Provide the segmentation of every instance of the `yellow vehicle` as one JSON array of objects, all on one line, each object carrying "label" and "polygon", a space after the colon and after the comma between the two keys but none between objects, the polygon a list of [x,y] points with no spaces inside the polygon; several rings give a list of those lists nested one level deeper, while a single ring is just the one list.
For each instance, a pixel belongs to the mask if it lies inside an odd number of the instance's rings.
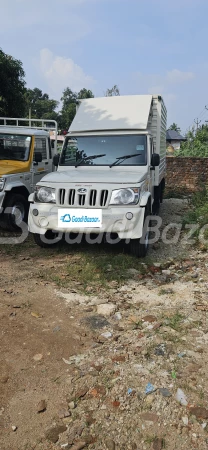
[{"label": "yellow vehicle", "polygon": [[48,120],[5,118],[0,118],[0,226],[11,231],[19,227],[22,222],[26,222],[29,208],[28,197],[33,192],[35,184],[40,181],[42,177],[53,170],[53,157],[57,150],[57,142],[55,139],[53,150],[51,144],[49,130],[54,129],[57,136],[57,122]]}]

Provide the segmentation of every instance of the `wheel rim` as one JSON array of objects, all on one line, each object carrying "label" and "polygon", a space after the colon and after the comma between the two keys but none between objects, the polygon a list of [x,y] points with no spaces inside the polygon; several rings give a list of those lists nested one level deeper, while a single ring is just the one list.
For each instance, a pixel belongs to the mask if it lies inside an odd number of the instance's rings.
[{"label": "wheel rim", "polygon": [[23,222],[25,215],[25,209],[23,204],[22,203],[18,203],[14,205],[13,204],[12,211],[12,215],[14,224],[18,226],[19,225]]}]

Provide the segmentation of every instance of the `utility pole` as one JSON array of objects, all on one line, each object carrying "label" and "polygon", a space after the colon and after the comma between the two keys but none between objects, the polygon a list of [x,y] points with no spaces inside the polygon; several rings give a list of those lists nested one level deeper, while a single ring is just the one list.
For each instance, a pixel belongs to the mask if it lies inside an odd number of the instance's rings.
[{"label": "utility pole", "polygon": [[31,106],[29,109],[29,125],[31,128]]},{"label": "utility pole", "polygon": [[193,121],[195,122],[197,126],[197,131],[200,123],[201,123],[201,119],[199,122],[198,118],[195,120]]}]

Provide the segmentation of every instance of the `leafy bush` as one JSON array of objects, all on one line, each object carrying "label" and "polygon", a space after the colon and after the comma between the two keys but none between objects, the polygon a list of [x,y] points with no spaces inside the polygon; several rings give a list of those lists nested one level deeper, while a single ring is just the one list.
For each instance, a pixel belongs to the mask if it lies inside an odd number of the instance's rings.
[{"label": "leafy bush", "polygon": [[[208,225],[208,189],[205,188],[207,187],[203,187],[200,191],[196,192],[190,199],[190,209],[188,213],[184,216],[183,221],[183,227],[188,224],[194,224],[198,225],[198,228],[194,234],[194,235],[198,240],[200,237],[200,230],[206,225]],[[207,239],[208,237],[208,228],[204,233],[204,238]]]},{"label": "leafy bush", "polygon": [[198,129],[198,130],[195,135],[193,131],[188,132],[186,136],[187,140],[181,144],[181,149],[177,151],[176,150],[174,154],[177,158],[177,156],[196,157],[208,157],[208,126],[206,125]]}]

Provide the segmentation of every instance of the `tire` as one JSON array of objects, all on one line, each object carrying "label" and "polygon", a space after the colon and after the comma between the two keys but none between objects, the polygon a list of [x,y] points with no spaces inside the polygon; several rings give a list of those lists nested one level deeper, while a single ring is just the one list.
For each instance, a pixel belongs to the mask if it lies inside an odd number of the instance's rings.
[{"label": "tire", "polygon": [[60,242],[61,238],[56,234],[58,233],[53,233],[52,230],[48,230],[44,235],[40,234],[33,234],[34,241],[39,247],[44,248],[49,248]]},{"label": "tire", "polygon": [[130,252],[133,256],[138,257],[145,257],[148,251],[149,245],[149,231],[146,231],[147,226],[151,225],[150,224],[150,221],[146,221],[146,218],[151,215],[149,207],[146,207],[145,211],[143,227],[143,234],[141,238],[137,239],[131,239],[130,242]]},{"label": "tire", "polygon": [[163,203],[164,194],[165,188],[165,180],[162,184],[161,189],[160,199],[160,203]]},{"label": "tire", "polygon": [[0,223],[0,225],[3,229],[11,231],[15,231],[21,228],[22,223],[27,223],[29,207],[28,201],[27,200],[23,195],[19,194],[13,194],[11,193],[7,195],[6,200],[4,206],[4,211],[6,211],[7,208],[11,208],[11,212],[4,212],[1,214]]},{"label": "tire", "polygon": [[154,188],[154,197],[153,210],[153,214],[156,215],[159,213],[161,200],[161,191],[162,193],[161,185],[160,185]]}]

